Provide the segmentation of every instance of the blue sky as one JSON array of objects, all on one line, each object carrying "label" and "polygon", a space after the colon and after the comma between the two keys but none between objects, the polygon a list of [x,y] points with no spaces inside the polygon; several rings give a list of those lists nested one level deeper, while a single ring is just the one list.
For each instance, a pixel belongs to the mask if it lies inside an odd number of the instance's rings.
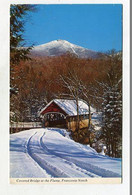
[{"label": "blue sky", "polygon": [[46,43],[54,40],[61,39],[66,40],[77,45],[90,49],[97,51],[107,51],[112,49],[116,49],[117,51],[122,49],[122,5],[118,4],[103,4],[101,5],[97,4],[93,5],[87,4],[75,5],[37,5],[37,12],[30,13],[25,26],[25,31],[24,36],[27,42],[27,47],[31,44],[38,45]]}]

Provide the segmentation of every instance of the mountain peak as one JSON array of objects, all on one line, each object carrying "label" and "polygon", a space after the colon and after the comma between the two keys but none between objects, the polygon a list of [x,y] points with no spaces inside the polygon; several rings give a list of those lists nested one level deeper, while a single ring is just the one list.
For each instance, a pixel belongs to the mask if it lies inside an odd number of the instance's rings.
[{"label": "mountain peak", "polygon": [[68,41],[60,39],[56,40],[59,42],[68,42]]},{"label": "mountain peak", "polygon": [[59,40],[54,40],[48,43],[41,45],[36,46],[32,49],[31,54],[34,56],[59,56],[67,53],[68,52],[69,52],[75,55],[80,58],[98,58],[98,52],[93,51],[82,47],[80,46],[78,46],[67,41],[66,40],[58,39]]}]

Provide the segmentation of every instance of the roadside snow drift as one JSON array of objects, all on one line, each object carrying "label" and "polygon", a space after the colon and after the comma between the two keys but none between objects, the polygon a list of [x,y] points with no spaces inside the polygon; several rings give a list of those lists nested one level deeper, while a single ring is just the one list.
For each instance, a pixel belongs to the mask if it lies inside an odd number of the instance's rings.
[{"label": "roadside snow drift", "polygon": [[70,139],[66,130],[54,128],[47,128],[43,129],[34,129],[21,132],[10,135],[10,178],[37,178],[56,177],[61,178],[90,177],[121,177],[121,159],[112,158],[99,154],[93,149],[91,147],[80,144]]}]

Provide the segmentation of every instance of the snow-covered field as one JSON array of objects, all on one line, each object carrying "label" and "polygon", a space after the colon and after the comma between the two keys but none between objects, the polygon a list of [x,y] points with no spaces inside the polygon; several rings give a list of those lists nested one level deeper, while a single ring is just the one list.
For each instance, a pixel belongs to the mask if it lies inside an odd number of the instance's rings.
[{"label": "snow-covered field", "polygon": [[38,178],[55,177],[62,178],[89,177],[121,177],[121,159],[112,158],[99,154],[93,149],[88,146],[83,145],[73,141],[68,135],[68,131],[67,133],[66,130],[54,128],[45,128],[41,129],[33,129],[17,133],[10,135],[10,178]]}]

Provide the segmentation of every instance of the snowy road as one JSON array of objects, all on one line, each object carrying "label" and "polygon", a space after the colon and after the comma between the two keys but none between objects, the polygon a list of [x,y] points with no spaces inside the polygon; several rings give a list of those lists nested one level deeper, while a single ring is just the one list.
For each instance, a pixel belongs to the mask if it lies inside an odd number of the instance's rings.
[{"label": "snowy road", "polygon": [[25,177],[32,178],[30,177],[36,178],[57,177],[61,178],[85,177],[121,177],[121,159],[113,159],[99,154],[93,149],[88,146],[83,145],[75,142],[69,138],[67,132],[63,130],[55,128],[50,128],[46,129],[37,129],[29,130],[10,135],[10,177],[13,178],[27,178]]}]

